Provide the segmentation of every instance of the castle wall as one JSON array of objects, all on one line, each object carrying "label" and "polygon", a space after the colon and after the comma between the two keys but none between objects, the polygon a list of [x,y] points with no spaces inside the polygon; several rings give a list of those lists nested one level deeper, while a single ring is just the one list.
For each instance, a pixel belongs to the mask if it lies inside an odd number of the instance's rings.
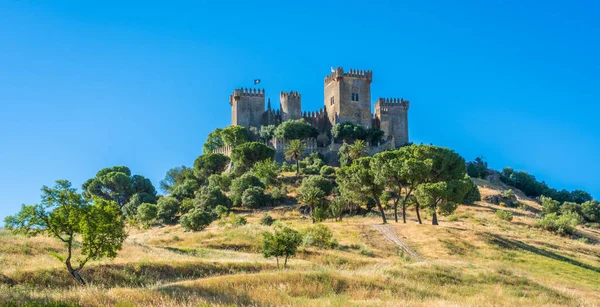
[{"label": "castle wall", "polygon": [[296,92],[280,92],[280,106],[282,121],[285,121],[293,119],[300,119],[302,115],[301,101],[301,97],[300,93]]},{"label": "castle wall", "polygon": [[326,108],[331,125],[343,122],[350,122],[368,127],[372,127],[371,100],[370,86],[372,79],[372,73],[368,71],[351,70],[345,73],[342,68],[337,68],[333,73],[325,78],[324,95],[324,104]]},{"label": "castle wall", "polygon": [[236,89],[230,97],[230,104],[232,107],[232,125],[236,125],[243,126],[247,128],[253,127],[260,128],[265,110],[265,97],[264,90],[256,89]]}]

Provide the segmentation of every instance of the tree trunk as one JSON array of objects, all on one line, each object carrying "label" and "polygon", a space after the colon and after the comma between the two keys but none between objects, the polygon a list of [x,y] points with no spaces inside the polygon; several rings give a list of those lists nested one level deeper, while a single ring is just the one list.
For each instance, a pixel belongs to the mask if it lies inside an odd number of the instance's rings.
[{"label": "tree trunk", "polygon": [[300,158],[296,159],[296,176],[299,176],[299,159]]},{"label": "tree trunk", "polygon": [[397,198],[394,202],[394,214],[395,222],[398,223],[398,211],[397,213],[398,205],[398,200]]},{"label": "tree trunk", "polygon": [[86,284],[85,280],[82,277],[79,273],[79,271],[74,269],[73,268],[71,264],[70,257],[68,257],[65,262],[66,265],[69,272],[81,285],[85,286]]},{"label": "tree trunk", "polygon": [[403,200],[402,205],[402,209],[403,223],[406,224],[406,202],[407,201]]},{"label": "tree trunk", "polygon": [[384,210],[378,197],[377,198],[375,194],[374,197],[376,201],[377,206],[382,216],[383,224],[387,224],[387,222]]},{"label": "tree trunk", "polygon": [[432,221],[432,225],[439,225],[438,223],[437,214],[435,210],[433,213]]},{"label": "tree trunk", "polygon": [[287,267],[287,265],[288,255],[285,256],[284,265],[284,269],[288,268]]},{"label": "tree trunk", "polygon": [[277,269],[279,269],[279,260],[277,256],[276,257]]},{"label": "tree trunk", "polygon": [[310,215],[313,225],[316,221],[314,215],[314,210],[313,206],[309,206],[310,208]]},{"label": "tree trunk", "polygon": [[415,206],[416,210],[416,212],[419,224],[422,224],[422,222],[419,211],[419,203],[417,202]]}]

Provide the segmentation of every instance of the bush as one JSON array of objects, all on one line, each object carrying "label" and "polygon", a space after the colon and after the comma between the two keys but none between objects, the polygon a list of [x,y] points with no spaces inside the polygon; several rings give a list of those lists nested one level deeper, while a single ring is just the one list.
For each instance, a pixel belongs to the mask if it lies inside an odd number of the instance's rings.
[{"label": "bush", "polygon": [[360,246],[359,253],[360,251],[360,254],[365,256],[372,257],[374,256],[373,252],[367,247],[363,245],[364,246]]},{"label": "bush", "polygon": [[278,166],[276,162],[271,160],[272,159],[268,159],[255,163],[251,170],[251,172],[259,178],[263,184],[268,185],[275,183],[278,173]]},{"label": "bush", "polygon": [[313,175],[315,176],[311,176],[304,178],[300,187],[300,194],[304,194],[303,191],[304,190],[314,187],[318,188],[322,191],[325,196],[329,195],[332,191],[333,187],[333,183],[328,179],[318,175]]},{"label": "bush", "polygon": [[225,224],[229,224],[233,227],[236,227],[241,226],[247,224],[247,220],[245,217],[236,215],[232,212],[230,212],[228,216],[226,218],[222,219],[222,223]]},{"label": "bush", "polygon": [[595,200],[591,200],[593,201],[588,201],[583,203],[581,206],[581,210],[582,214],[587,221],[592,222],[600,222],[600,202],[599,202]]},{"label": "bush", "polygon": [[264,205],[265,204],[265,200],[266,198],[264,192],[264,188],[256,186],[252,187],[250,187],[244,191],[242,198],[242,204],[247,207],[252,208],[258,208]]},{"label": "bush", "polygon": [[229,208],[226,207],[221,205],[219,205],[215,207],[214,212],[219,218],[221,218],[225,216],[229,212]]},{"label": "bush", "polygon": [[512,221],[513,217],[513,214],[510,212],[502,210],[497,210],[495,213],[496,217],[497,217],[502,220],[508,221]]},{"label": "bush", "polygon": [[175,223],[176,219],[176,215],[178,212],[180,207],[177,199],[173,197],[161,197],[157,203],[157,216],[159,220],[163,223],[167,224],[171,224]]},{"label": "bush", "polygon": [[192,210],[195,206],[195,201],[194,199],[186,198],[182,200],[180,210],[181,214],[184,214]]},{"label": "bush", "polygon": [[238,206],[242,204],[242,197],[245,190],[251,187],[260,187],[264,189],[265,187],[258,177],[250,173],[246,173],[238,178],[233,180],[231,185],[231,189],[230,196],[234,206]]},{"label": "bush", "polygon": [[563,215],[557,215],[557,213],[549,213],[544,216],[540,220],[536,221],[535,226],[555,233],[559,235],[571,235],[575,233],[575,227],[581,222],[580,218],[577,214],[571,213],[567,213]]},{"label": "bush", "polygon": [[226,174],[214,174],[208,177],[208,181],[210,186],[214,186],[217,187],[223,191],[229,191],[232,181],[233,173],[228,173]]},{"label": "bush", "polygon": [[302,240],[301,234],[291,228],[285,227],[278,227],[274,233],[267,232],[263,233],[263,240],[262,253],[265,258],[275,257],[277,261],[277,266],[279,269],[279,257],[284,257],[284,269],[287,265],[287,259],[295,255],[298,247]]},{"label": "bush", "polygon": [[279,204],[284,200],[287,195],[287,189],[283,186],[281,187],[275,187],[271,188],[270,194],[271,200],[272,200],[274,204]]},{"label": "bush", "polygon": [[335,174],[335,170],[334,167],[326,165],[322,167],[321,167],[320,171],[320,175],[326,177],[324,176],[329,176]]},{"label": "bush", "polygon": [[148,203],[143,203],[137,207],[137,218],[141,223],[148,224],[155,220],[157,217],[157,205]]},{"label": "bush", "polygon": [[234,164],[234,170],[236,174],[241,174],[251,169],[253,165],[257,162],[269,159],[273,159],[275,155],[275,150],[272,148],[264,144],[256,142],[251,142],[249,143],[245,143],[234,148],[231,153],[231,160]]},{"label": "bush", "polygon": [[260,224],[264,226],[271,226],[275,220],[274,218],[269,215],[265,214],[265,215],[261,217]]},{"label": "bush", "polygon": [[508,189],[503,192],[503,197],[506,198],[511,199],[516,198],[516,196],[513,190],[512,189]]},{"label": "bush", "polygon": [[181,217],[180,223],[183,228],[187,230],[194,231],[200,231],[207,227],[214,219],[214,215],[199,208],[195,208],[186,214]]},{"label": "bush", "polygon": [[208,212],[210,212],[214,210],[216,206],[221,205],[229,208],[232,204],[231,200],[221,191],[218,187],[210,185],[202,187],[196,195],[194,203],[195,208],[198,208]]},{"label": "bush", "polygon": [[543,207],[542,212],[545,216],[547,214],[558,213],[560,210],[560,203],[557,201],[549,197],[541,196],[540,199]]},{"label": "bush", "polygon": [[469,191],[466,195],[463,202],[465,204],[472,204],[477,201],[481,201],[481,195],[479,190],[477,186],[469,179],[467,179],[466,182],[469,186]]},{"label": "bush", "polygon": [[338,246],[337,239],[333,238],[333,234],[330,229],[326,226],[322,224],[318,224],[308,228],[304,233],[304,238],[303,245],[308,246],[313,246],[321,248],[326,248],[330,249]]}]

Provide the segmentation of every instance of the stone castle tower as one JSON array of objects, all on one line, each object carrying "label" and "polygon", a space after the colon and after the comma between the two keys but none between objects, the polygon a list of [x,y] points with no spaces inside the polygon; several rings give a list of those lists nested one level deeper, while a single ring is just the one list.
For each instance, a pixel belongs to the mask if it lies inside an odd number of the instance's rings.
[{"label": "stone castle tower", "polygon": [[373,115],[371,109],[371,95],[372,71],[350,69],[347,73],[340,67],[331,72],[324,80],[324,107],[314,112],[302,111],[301,94],[293,91],[287,92],[280,92],[280,110],[272,110],[270,100],[265,111],[265,91],[260,89],[236,89],[230,97],[230,104],[232,108],[232,125],[239,125],[247,128],[254,127],[258,129],[264,125],[277,125],[284,121],[302,118],[319,130],[320,136],[331,137],[330,128],[337,123],[350,122],[369,128],[373,127],[381,129],[384,133],[384,140],[394,147],[399,147],[409,142],[408,131],[408,116],[409,102],[401,98],[380,98],[376,101]]},{"label": "stone castle tower", "polygon": [[371,102],[370,86],[372,79],[372,71],[352,70],[345,72],[342,68],[338,68],[324,79],[324,103],[331,125],[344,122],[350,122],[368,127],[372,127]]}]

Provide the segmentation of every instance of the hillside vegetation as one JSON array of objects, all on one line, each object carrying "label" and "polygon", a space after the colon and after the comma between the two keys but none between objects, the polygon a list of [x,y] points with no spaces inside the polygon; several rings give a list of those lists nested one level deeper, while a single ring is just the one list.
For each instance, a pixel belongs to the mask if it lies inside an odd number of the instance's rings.
[{"label": "hillside vegetation", "polygon": [[[219,305],[261,306],[266,305],[395,306],[399,305],[426,306],[438,305],[499,306],[527,305],[532,306],[598,306],[600,300],[600,229],[592,227],[577,226],[577,233],[584,241],[558,236],[532,226],[542,207],[536,202],[521,195],[519,208],[507,208],[481,201],[459,207],[451,216],[439,216],[439,226],[417,223],[414,207],[408,207],[406,224],[392,223],[386,225],[414,254],[393,243],[373,226],[381,224],[381,218],[376,215],[346,217],[341,221],[326,220],[321,223],[331,230],[338,245],[331,249],[300,245],[296,256],[289,261],[287,270],[278,269],[273,259],[266,259],[261,255],[262,233],[276,226],[261,226],[260,221],[266,212],[280,223],[302,232],[313,226],[310,217],[300,214],[292,204],[252,210],[234,209],[234,213],[247,219],[246,225],[236,226],[222,222],[215,222],[200,232],[187,232],[180,226],[151,226],[147,229],[128,226],[128,236],[116,258],[90,262],[81,273],[90,281],[82,288],[64,269],[64,265],[52,256],[64,249],[59,241],[43,236],[31,238],[0,231],[0,254],[1,272],[0,301],[17,304],[26,302],[55,303],[89,306],[184,306]],[[503,193],[503,185],[474,178],[483,197]],[[512,212],[513,220],[507,221],[496,217],[497,210]],[[422,219],[431,220],[430,216],[422,213]]]}]

